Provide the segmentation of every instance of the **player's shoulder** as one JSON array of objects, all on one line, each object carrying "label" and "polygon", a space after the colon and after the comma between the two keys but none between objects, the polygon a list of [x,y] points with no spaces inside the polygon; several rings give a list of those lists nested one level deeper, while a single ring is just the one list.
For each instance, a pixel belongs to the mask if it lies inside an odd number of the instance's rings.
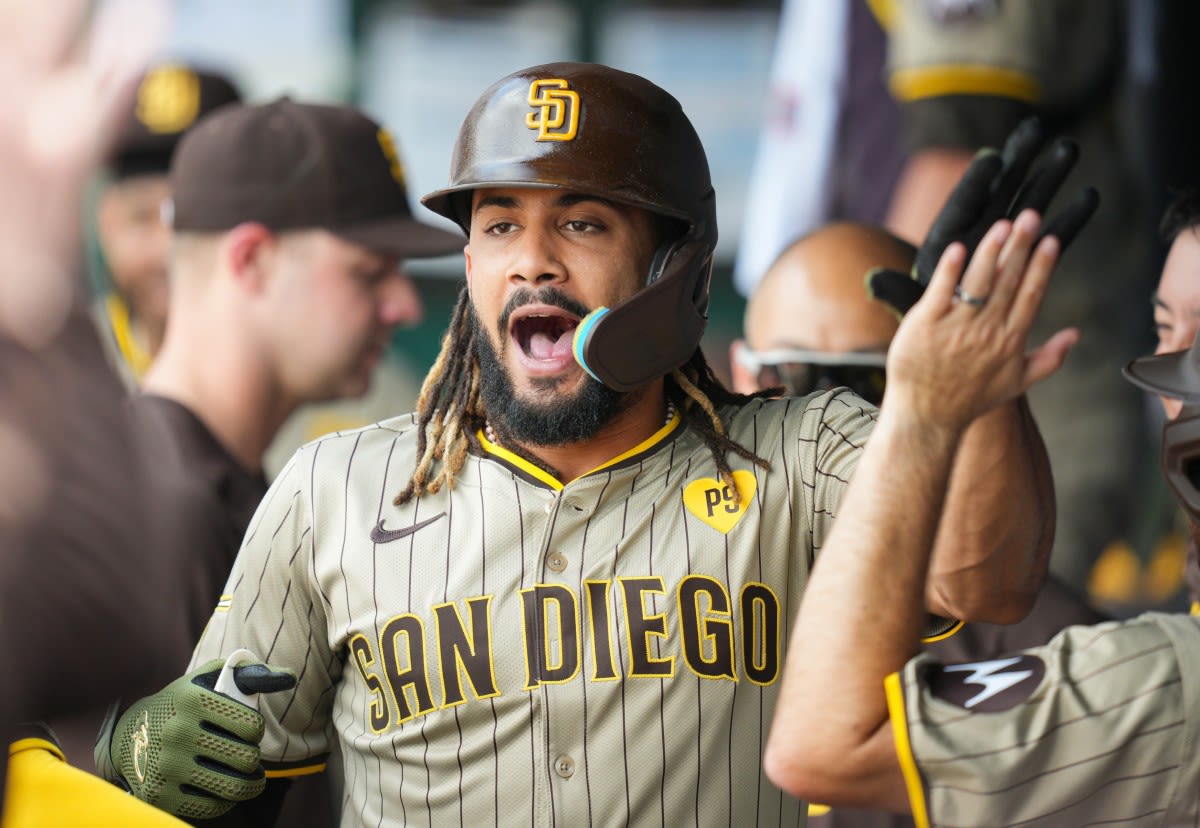
[{"label": "player's shoulder", "polygon": [[298,447],[284,466],[284,470],[294,471],[299,468],[311,469],[317,463],[355,455],[366,454],[384,447],[393,454],[415,453],[417,431],[417,414],[407,413],[357,427],[329,432],[305,443]]},{"label": "player's shoulder", "polygon": [[868,428],[876,418],[878,408],[843,387],[802,396],[786,396],[774,398],[758,398],[739,404],[729,406],[721,412],[729,435],[735,440],[746,437],[752,433],[761,437],[776,432],[782,436],[813,432],[826,425],[841,429],[861,425]]}]

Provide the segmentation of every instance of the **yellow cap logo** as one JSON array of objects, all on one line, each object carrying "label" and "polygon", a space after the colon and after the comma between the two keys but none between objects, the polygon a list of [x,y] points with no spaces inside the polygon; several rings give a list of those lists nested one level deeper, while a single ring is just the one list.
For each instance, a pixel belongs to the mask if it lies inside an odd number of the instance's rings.
[{"label": "yellow cap logo", "polygon": [[527,102],[536,110],[526,114],[526,124],[528,128],[538,130],[537,141],[570,141],[577,135],[579,116],[579,94],[569,88],[567,81],[563,79],[538,79],[531,83]]},{"label": "yellow cap logo", "polygon": [[139,88],[135,112],[136,118],[154,133],[170,133],[181,132],[192,124],[199,114],[201,98],[199,78],[187,68],[178,66],[164,66],[152,70],[146,77]]},{"label": "yellow cap logo", "polygon": [[389,162],[391,174],[400,186],[405,187],[405,181],[403,167],[395,147],[394,139],[386,129],[380,128],[377,133],[377,139],[384,154]]}]

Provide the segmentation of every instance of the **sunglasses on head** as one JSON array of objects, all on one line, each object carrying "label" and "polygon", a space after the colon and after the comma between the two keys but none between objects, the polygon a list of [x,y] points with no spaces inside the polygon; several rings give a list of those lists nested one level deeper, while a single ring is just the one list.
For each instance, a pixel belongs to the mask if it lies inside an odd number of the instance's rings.
[{"label": "sunglasses on head", "polygon": [[833,353],[803,349],[776,349],[758,352],[744,347],[738,354],[738,362],[755,376],[759,388],[782,386],[790,395],[803,395],[836,387],[847,387],[864,399],[876,405],[881,402],[886,380],[885,367],[886,355],[882,353],[860,352]]}]

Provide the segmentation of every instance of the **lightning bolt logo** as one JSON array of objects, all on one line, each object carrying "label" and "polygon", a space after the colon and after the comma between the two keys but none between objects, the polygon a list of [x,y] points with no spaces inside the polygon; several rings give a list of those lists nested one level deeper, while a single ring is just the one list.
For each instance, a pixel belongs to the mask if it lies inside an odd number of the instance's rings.
[{"label": "lightning bolt logo", "polygon": [[[968,663],[943,665],[930,683],[933,694],[969,710],[994,711],[1008,708],[1028,698],[1037,686],[1045,672],[1045,665],[1039,658],[1029,655],[1020,655],[1006,658]],[[1025,684],[1023,691],[1007,692],[1021,684]]]}]

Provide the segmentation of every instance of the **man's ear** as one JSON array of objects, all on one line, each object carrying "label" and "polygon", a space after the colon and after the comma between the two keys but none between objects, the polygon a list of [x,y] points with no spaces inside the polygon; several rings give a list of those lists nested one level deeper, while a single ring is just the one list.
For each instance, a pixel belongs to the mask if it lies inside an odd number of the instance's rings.
[{"label": "man's ear", "polygon": [[113,187],[108,187],[97,199],[94,216],[95,225],[97,232],[100,236],[102,241],[106,241],[115,231],[120,209],[117,196]]},{"label": "man's ear", "polygon": [[227,231],[221,251],[224,266],[237,282],[250,291],[257,292],[263,290],[270,272],[278,255],[278,239],[266,226],[256,223],[242,223]]},{"label": "man's ear", "polygon": [[730,345],[730,366],[732,383],[735,391],[739,393],[748,394],[759,390],[756,377],[738,360],[738,356],[741,351],[749,347],[743,338],[736,338]]},{"label": "man's ear", "polygon": [[472,289],[472,261],[470,249],[470,243],[468,242],[463,249],[465,265],[465,271],[466,283],[469,297],[473,298]]}]

